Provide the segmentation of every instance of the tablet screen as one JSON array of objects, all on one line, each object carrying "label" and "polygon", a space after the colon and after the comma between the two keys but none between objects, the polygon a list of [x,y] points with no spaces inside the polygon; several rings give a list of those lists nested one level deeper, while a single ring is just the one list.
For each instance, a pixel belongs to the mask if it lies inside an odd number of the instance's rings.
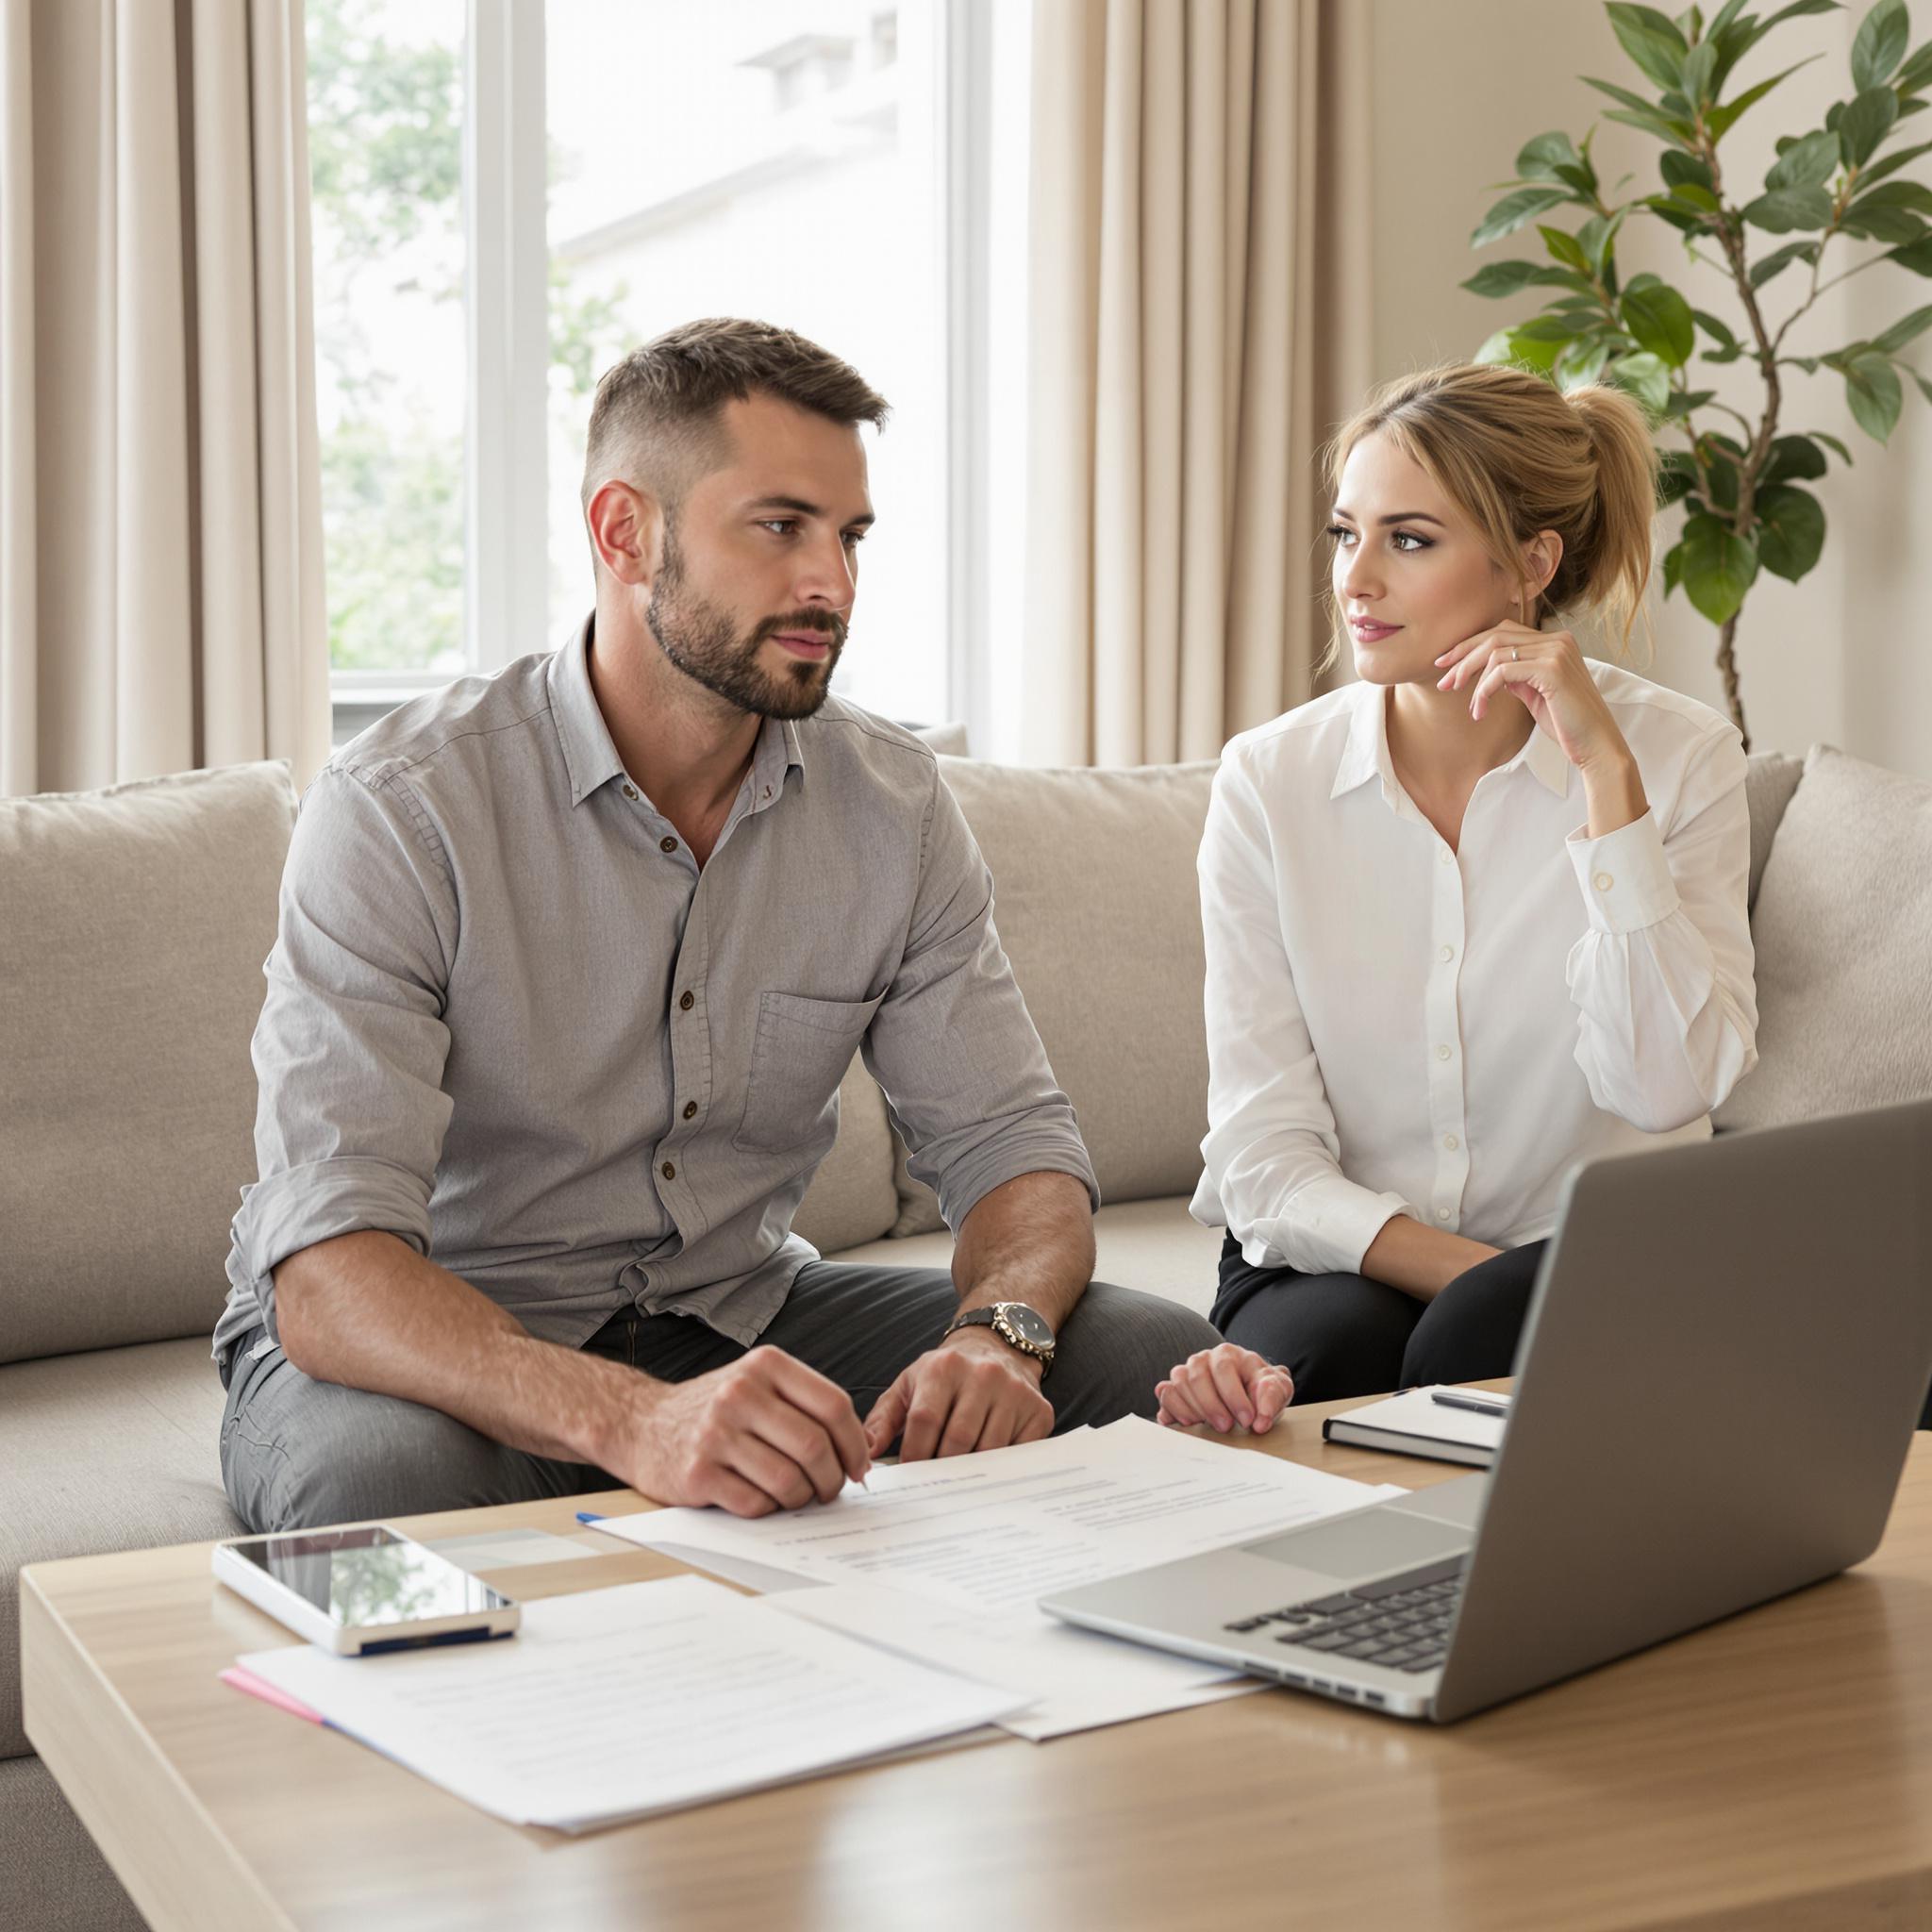
[{"label": "tablet screen", "polygon": [[341,1627],[371,1627],[489,1611],[506,1607],[511,1601],[434,1552],[378,1525],[344,1530],[265,1537],[233,1542],[233,1552],[259,1568]]}]

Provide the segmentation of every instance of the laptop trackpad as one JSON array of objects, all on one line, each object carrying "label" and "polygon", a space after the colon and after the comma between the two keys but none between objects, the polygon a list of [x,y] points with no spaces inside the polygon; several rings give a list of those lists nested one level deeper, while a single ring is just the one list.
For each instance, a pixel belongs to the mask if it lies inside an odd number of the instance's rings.
[{"label": "laptop trackpad", "polygon": [[1422,1564],[1470,1549],[1473,1540],[1470,1530],[1412,1516],[1392,1507],[1381,1507],[1344,1520],[1296,1530],[1242,1546],[1245,1553],[1339,1577],[1368,1576]]}]

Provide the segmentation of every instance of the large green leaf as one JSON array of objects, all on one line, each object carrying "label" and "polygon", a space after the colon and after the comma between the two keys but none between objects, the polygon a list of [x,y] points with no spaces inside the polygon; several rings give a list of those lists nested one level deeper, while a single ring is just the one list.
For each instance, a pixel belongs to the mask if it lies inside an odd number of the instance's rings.
[{"label": "large green leaf", "polygon": [[1593,216],[1577,230],[1575,240],[1593,271],[1601,276],[1609,258],[1616,236],[1626,217],[1626,209],[1620,208],[1608,216]]},{"label": "large green leaf", "polygon": [[1882,443],[1886,442],[1902,408],[1902,388],[1896,373],[1886,357],[1869,351],[1855,357],[1843,370],[1848,406],[1855,420],[1867,434]]},{"label": "large green leaf", "polygon": [[1591,263],[1575,238],[1567,231],[1548,225],[1539,225],[1538,231],[1552,258],[1585,275],[1592,273]]},{"label": "large green leaf", "polygon": [[1673,391],[1663,413],[1665,420],[1674,421],[1683,418],[1712,401],[1716,393],[1714,390]]},{"label": "large green leaf", "polygon": [[1874,351],[1887,355],[1892,355],[1932,326],[1932,305],[1910,312],[1874,340],[1872,346]]},{"label": "large green leaf", "polygon": [[1755,534],[1761,567],[1789,581],[1796,582],[1816,565],[1825,538],[1825,516],[1819,500],[1808,492],[1787,485],[1760,487],[1754,507],[1758,523]]},{"label": "large green leaf", "polygon": [[1513,192],[1493,207],[1471,236],[1471,246],[1479,248],[1518,229],[1536,215],[1567,200],[1567,192],[1558,188],[1530,187]]},{"label": "large green leaf", "polygon": [[1852,166],[1861,166],[1877,148],[1898,117],[1899,98],[1889,86],[1868,88],[1857,94],[1844,109],[1838,130],[1845,161]]},{"label": "large green leaf", "polygon": [[1763,194],[1746,206],[1741,211],[1745,221],[1772,234],[1825,228],[1832,219],[1832,204],[1830,195],[1822,187],[1781,188]]},{"label": "large green leaf", "polygon": [[1844,443],[1834,436],[1822,431],[1815,430],[1807,433],[1812,441],[1824,444],[1836,453],[1848,467],[1853,465],[1853,458],[1849,450]]},{"label": "large green leaf", "polygon": [[1624,356],[1608,367],[1606,379],[1639,399],[1654,418],[1661,418],[1668,405],[1671,390],[1668,369],[1662,359],[1652,351]]},{"label": "large green leaf", "polygon": [[1839,137],[1827,129],[1807,134],[1786,148],[1763,178],[1766,190],[1816,187],[1828,180],[1840,162]]},{"label": "large green leaf", "polygon": [[1906,245],[1917,241],[1927,232],[1925,218],[1899,206],[1875,203],[1870,207],[1848,208],[1840,220],[1841,231],[1850,236],[1881,242],[1890,245]]},{"label": "large green leaf", "polygon": [[1914,160],[1932,151],[1932,142],[1895,151],[1862,169],[1859,178],[1861,184],[1868,187],[1885,178]]},{"label": "large green leaf", "polygon": [[1806,434],[1790,434],[1774,439],[1759,478],[1760,491],[1773,484],[1797,479],[1812,479],[1824,475],[1827,466],[1825,457],[1813,439]]},{"label": "large green leaf", "polygon": [[1598,381],[1616,343],[1608,335],[1599,333],[1574,339],[1561,348],[1552,368],[1552,375],[1558,387],[1566,391]]},{"label": "large green leaf", "polygon": [[1681,541],[1666,551],[1662,562],[1663,595],[1667,599],[1679,583],[1684,554],[1684,546]]},{"label": "large green leaf", "polygon": [[1712,515],[1693,515],[1686,520],[1681,545],[1680,579],[1692,605],[1711,622],[1721,625],[1738,612],[1757,573],[1758,561],[1756,546]]},{"label": "large green leaf", "polygon": [[1860,90],[1872,89],[1889,80],[1906,54],[1910,29],[1905,0],[1878,0],[1860,23],[1854,42],[1850,63],[1854,83]]},{"label": "large green leaf", "polygon": [[1703,359],[1714,363],[1727,363],[1738,359],[1742,353],[1742,347],[1727,325],[1706,311],[1692,309],[1693,319],[1711,338],[1717,346],[1705,352]]},{"label": "large green leaf", "polygon": [[1903,208],[1924,214],[1932,214],[1932,188],[1914,180],[1890,180],[1872,188],[1850,204],[1852,211],[1875,207]]},{"label": "large green leaf", "polygon": [[1812,56],[1745,91],[1729,103],[1712,109],[1706,117],[1706,125],[1712,142],[1720,140],[1744,112],[1790,75],[1822,56]]},{"label": "large green leaf", "polygon": [[1891,82],[1895,89],[1903,95],[1908,95],[1916,92],[1932,83],[1932,42],[1927,42],[1913,53]]},{"label": "large green leaf", "polygon": [[1569,286],[1569,278],[1559,270],[1524,260],[1505,260],[1487,263],[1471,277],[1461,283],[1460,287],[1481,296],[1495,298],[1513,295],[1529,286]]},{"label": "large green leaf", "polygon": [[1624,111],[1611,110],[1606,117],[1638,126],[1690,152],[1695,152],[1695,129],[1690,122],[1671,117],[1655,105],[1619,85],[1584,75],[1586,84],[1622,103]]},{"label": "large green leaf", "polygon": [[1682,92],[1688,102],[1698,108],[1707,105],[1712,98],[1719,51],[1714,43],[1704,42],[1693,47],[1683,60],[1680,76]]},{"label": "large green leaf", "polygon": [[1882,259],[1893,261],[1918,275],[1932,275],[1932,236],[1927,236],[1907,246],[1893,248]]},{"label": "large green leaf", "polygon": [[1763,258],[1750,268],[1748,278],[1754,289],[1763,286],[1795,260],[1815,261],[1819,244],[1814,242],[1798,242],[1786,244]]},{"label": "large green leaf", "polygon": [[1707,191],[1714,187],[1713,177],[1708,164],[1700,158],[1667,148],[1658,158],[1659,171],[1667,186],[1696,185]]},{"label": "large green leaf", "polygon": [[1524,181],[1557,181],[1565,178],[1556,171],[1560,167],[1578,167],[1582,160],[1567,132],[1557,130],[1537,136],[1524,145],[1516,159],[1516,174]]},{"label": "large green leaf", "polygon": [[1618,40],[1626,54],[1652,81],[1661,89],[1676,89],[1679,85],[1687,48],[1684,35],[1669,18],[1655,8],[1636,5],[1615,4],[1615,0],[1605,8]]},{"label": "large green leaf", "polygon": [[1691,310],[1681,293],[1660,284],[1624,291],[1620,307],[1624,324],[1638,343],[1672,367],[1680,367],[1689,360],[1694,347],[1695,332]]}]

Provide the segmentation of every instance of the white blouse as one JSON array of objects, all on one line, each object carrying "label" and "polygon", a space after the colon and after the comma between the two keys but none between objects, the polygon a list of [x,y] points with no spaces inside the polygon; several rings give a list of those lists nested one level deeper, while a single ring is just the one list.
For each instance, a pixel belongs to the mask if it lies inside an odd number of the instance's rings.
[{"label": "white blouse", "polygon": [[1609,664],[1589,666],[1638,763],[1650,810],[1627,827],[1591,840],[1581,779],[1543,731],[1475,785],[1454,852],[1402,790],[1389,757],[1383,687],[1355,683],[1230,741],[1217,773],[1198,864],[1205,930],[1209,1130],[1191,1213],[1205,1224],[1228,1226],[1251,1265],[1356,1273],[1375,1234],[1394,1213],[1501,1248],[1549,1235],[1565,1171],[1584,1159],[1710,1133],[1709,1114],[1757,1061],[1744,752],[1737,730],[1715,711]]}]

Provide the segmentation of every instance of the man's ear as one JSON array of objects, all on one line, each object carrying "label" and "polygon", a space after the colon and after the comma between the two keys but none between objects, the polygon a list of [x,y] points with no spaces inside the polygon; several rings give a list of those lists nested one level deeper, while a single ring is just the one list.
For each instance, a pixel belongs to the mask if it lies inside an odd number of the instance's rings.
[{"label": "man's ear", "polygon": [[661,567],[665,521],[661,503],[654,496],[613,477],[602,485],[591,498],[585,516],[598,562],[619,582],[648,591]]}]

